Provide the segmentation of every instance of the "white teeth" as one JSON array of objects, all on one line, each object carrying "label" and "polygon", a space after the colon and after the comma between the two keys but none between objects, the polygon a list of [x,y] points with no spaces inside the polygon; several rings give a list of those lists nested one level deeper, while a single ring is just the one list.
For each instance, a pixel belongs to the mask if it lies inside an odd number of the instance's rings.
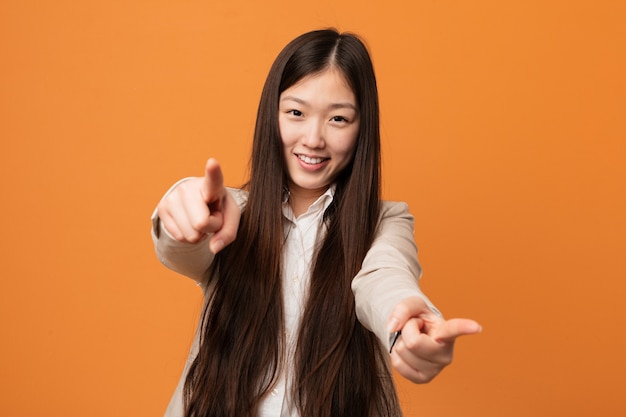
[{"label": "white teeth", "polygon": [[298,158],[308,164],[318,164],[324,161],[324,158],[311,158],[307,156],[302,155],[298,155]]}]

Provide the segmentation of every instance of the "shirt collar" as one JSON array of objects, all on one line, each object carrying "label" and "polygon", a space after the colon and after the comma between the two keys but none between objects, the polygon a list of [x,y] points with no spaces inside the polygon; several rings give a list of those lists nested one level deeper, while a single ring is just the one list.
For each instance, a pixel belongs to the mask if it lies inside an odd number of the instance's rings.
[{"label": "shirt collar", "polygon": [[[309,214],[315,212],[321,211],[323,212],[329,207],[333,200],[336,188],[336,184],[332,184],[315,202],[311,204],[307,210],[303,215]],[[283,194],[283,215],[288,219],[293,221],[294,217],[293,212],[289,203],[289,190],[285,188]]]}]

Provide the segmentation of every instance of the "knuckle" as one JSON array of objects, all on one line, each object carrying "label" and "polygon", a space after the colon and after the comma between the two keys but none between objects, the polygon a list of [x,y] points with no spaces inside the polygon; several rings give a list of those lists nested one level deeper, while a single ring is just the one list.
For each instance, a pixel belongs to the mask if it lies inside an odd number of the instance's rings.
[{"label": "knuckle", "polygon": [[417,383],[424,384],[431,382],[434,378],[436,374],[428,373],[429,374],[421,373],[420,372]]},{"label": "knuckle", "polygon": [[169,213],[169,207],[165,196],[157,205],[157,214],[159,218],[164,219]]},{"label": "knuckle", "polygon": [[199,234],[197,233],[207,228],[209,224],[209,223],[208,219],[202,218],[197,218],[193,219],[190,219],[190,223],[192,230],[193,228],[194,236]]},{"label": "knuckle", "polygon": [[195,231],[190,231],[186,233],[183,240],[189,243],[195,243],[199,241],[202,235],[199,233]]},{"label": "knuckle", "polygon": [[392,354],[391,357],[391,363],[392,367],[396,369],[400,369],[403,362],[397,354]]},{"label": "knuckle", "polygon": [[405,338],[403,333],[403,337],[404,345],[407,350],[414,351],[418,349],[419,347],[419,337],[411,337],[411,335],[407,335]]},{"label": "knuckle", "polygon": [[443,356],[440,362],[441,365],[446,366],[450,365],[451,364],[453,360],[453,356],[450,354]]},{"label": "knuckle", "polygon": [[184,242],[185,241],[185,237],[181,231],[180,231],[176,228],[169,227],[165,225],[166,230],[169,232],[173,239],[180,242]]}]

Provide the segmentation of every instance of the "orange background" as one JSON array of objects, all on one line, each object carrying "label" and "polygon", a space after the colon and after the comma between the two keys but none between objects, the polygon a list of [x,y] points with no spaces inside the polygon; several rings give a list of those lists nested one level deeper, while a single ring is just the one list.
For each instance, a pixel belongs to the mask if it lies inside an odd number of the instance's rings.
[{"label": "orange background", "polygon": [[626,1],[330,1],[304,2],[264,1],[57,1],[3,0],[0,4],[0,180],[2,196],[0,254],[0,416],[161,416],[180,374],[199,312],[200,292],[191,282],[163,268],[154,257],[149,234],[149,216],[161,195],[178,177],[201,175],[205,160],[211,155],[221,160],[230,186],[244,181],[257,102],[263,81],[276,54],[292,37],[314,28],[333,26],[363,34],[372,50],[381,94],[385,198],[408,201],[416,218],[416,236],[425,273],[422,286],[448,317],[467,316],[482,322],[484,333],[458,341],[455,362],[428,386],[399,383],[406,416],[624,416],[626,250]]}]

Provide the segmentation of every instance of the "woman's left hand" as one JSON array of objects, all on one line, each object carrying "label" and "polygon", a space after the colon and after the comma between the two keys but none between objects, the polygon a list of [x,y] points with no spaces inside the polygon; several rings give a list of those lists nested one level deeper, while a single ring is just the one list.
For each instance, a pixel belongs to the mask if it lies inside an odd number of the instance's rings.
[{"label": "woman's left hand", "polygon": [[452,361],[454,344],[457,337],[479,333],[482,329],[478,323],[469,319],[455,319],[445,320],[432,312],[427,306],[423,299],[419,297],[410,297],[398,303],[392,312],[388,321],[388,331],[392,332],[401,331],[401,334],[392,349],[391,354],[391,363],[394,369],[404,377],[415,383],[428,383]]}]

